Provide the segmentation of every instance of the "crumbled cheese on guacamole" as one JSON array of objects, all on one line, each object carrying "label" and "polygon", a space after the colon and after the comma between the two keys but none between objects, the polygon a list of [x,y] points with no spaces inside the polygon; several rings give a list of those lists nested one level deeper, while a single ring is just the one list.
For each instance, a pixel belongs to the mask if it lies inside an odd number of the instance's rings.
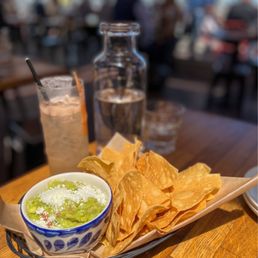
[{"label": "crumbled cheese on guacamole", "polygon": [[54,180],[49,183],[47,189],[29,199],[26,203],[26,211],[29,218],[40,226],[50,228],[67,228],[76,226],[84,223],[96,217],[104,208],[107,202],[106,196],[99,188],[79,182],[65,180],[65,181]]},{"label": "crumbled cheese on guacamole", "polygon": [[104,205],[106,201],[106,198],[104,193],[99,189],[90,185],[84,185],[74,191],[60,186],[53,188],[41,193],[40,196],[41,200],[45,203],[51,205],[56,207],[54,208],[62,208],[66,200],[70,200],[74,202],[78,203],[81,201],[85,201],[90,197],[96,198],[98,202]]}]

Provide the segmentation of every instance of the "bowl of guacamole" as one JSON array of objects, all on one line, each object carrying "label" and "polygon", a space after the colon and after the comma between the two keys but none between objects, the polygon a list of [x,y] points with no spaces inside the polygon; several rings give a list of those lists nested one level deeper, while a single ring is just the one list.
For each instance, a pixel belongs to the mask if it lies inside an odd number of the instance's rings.
[{"label": "bowl of guacamole", "polygon": [[23,219],[31,233],[35,237],[42,247],[47,253],[54,254],[74,253],[87,251],[93,248],[101,239],[104,234],[109,222],[110,214],[112,203],[112,192],[110,187],[102,178],[88,173],[78,172],[71,172],[69,173],[64,173],[53,176],[46,179],[33,186],[24,196],[21,202],[20,210]]}]

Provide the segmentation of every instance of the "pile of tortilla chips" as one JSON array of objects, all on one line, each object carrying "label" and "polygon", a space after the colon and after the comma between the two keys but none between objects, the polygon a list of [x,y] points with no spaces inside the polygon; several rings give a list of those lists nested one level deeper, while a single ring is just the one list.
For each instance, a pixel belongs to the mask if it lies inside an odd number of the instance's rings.
[{"label": "pile of tortilla chips", "polygon": [[106,147],[103,150],[100,157],[94,156],[89,156],[85,158],[80,162],[79,167],[84,170],[98,175],[105,179],[111,186],[113,193],[113,206],[111,218],[106,234],[103,240],[105,246],[104,255],[113,255],[121,252],[135,239],[153,230],[156,230],[164,234],[170,232],[175,225],[187,219],[206,207],[206,202],[212,199],[221,187],[221,180],[219,174],[210,174],[210,168],[206,165],[202,163],[198,163],[180,172],[166,160],[161,156],[151,151],[144,153],[140,153],[142,144],[137,139],[134,144],[126,143],[120,152]]}]

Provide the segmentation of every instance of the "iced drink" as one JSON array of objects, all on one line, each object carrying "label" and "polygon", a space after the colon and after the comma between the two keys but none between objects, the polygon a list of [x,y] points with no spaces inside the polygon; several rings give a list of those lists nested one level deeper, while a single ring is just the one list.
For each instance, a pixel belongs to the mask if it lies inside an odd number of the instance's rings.
[{"label": "iced drink", "polygon": [[[83,157],[84,158],[88,153],[88,140],[87,135],[83,134],[82,125],[80,100],[78,96],[76,96],[76,90],[72,88],[66,90],[58,91],[55,87],[52,91],[51,97],[47,100],[41,99],[40,104],[41,123],[43,128],[45,144],[45,149],[51,173],[53,174],[61,172],[74,171],[78,171],[77,165]],[[72,94],[73,90],[75,94]],[[42,80],[43,84],[44,80]],[[70,93],[68,94],[63,93]]]}]

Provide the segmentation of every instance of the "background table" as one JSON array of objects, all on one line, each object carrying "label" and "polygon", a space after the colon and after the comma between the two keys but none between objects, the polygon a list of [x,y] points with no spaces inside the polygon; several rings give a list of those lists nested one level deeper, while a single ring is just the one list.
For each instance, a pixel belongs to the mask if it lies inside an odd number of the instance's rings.
[{"label": "background table", "polygon": [[[15,88],[28,83],[32,83],[33,79],[30,71],[25,62],[25,58],[23,57],[17,56],[13,56],[12,58],[12,62],[10,68],[10,73],[4,77],[0,77],[0,92],[4,91],[5,90]],[[32,59],[33,64],[36,70],[40,77],[41,78],[46,76],[50,76],[59,74],[63,74],[67,72],[65,68],[64,67],[55,65]]]},{"label": "background table", "polygon": [[[174,165],[181,170],[197,162],[205,162],[212,168],[214,172],[219,172],[225,176],[243,176],[247,170],[256,165],[257,160],[257,126],[209,114],[189,110],[186,112],[183,125],[179,135],[177,150],[166,157]],[[177,258],[182,257],[192,258],[201,257],[216,257],[220,258],[225,257],[229,258],[238,257],[257,257],[258,249],[257,243],[258,229],[255,216],[245,203],[241,196],[207,215],[198,221],[177,232],[173,237],[139,257],[173,257]],[[48,166],[43,166],[5,185],[0,188],[0,194],[5,201],[16,204],[21,197],[32,185],[45,178],[49,175]],[[16,257],[7,247],[5,241],[5,233],[3,229],[0,229],[0,257]]]}]

